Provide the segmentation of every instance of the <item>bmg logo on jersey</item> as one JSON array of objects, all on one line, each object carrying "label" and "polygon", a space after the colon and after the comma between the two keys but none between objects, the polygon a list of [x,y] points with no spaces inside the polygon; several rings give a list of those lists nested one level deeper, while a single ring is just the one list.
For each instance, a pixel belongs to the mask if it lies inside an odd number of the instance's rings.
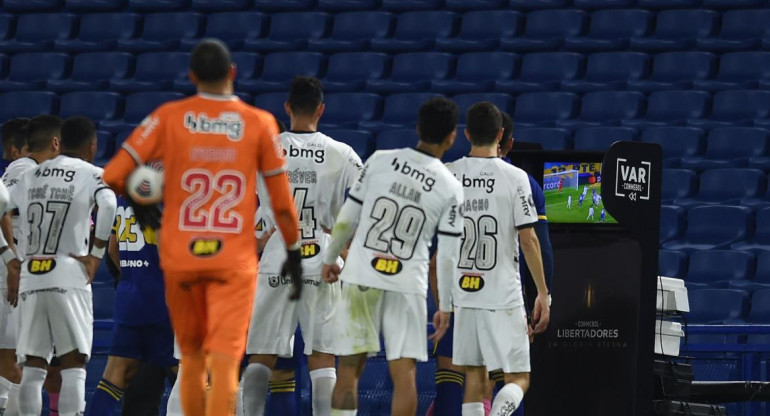
[{"label": "bmg logo on jersey", "polygon": [[402,163],[398,161],[398,158],[394,158],[391,163],[395,171],[402,174],[423,184],[423,191],[430,192],[435,184],[436,179],[429,175],[433,172],[425,173],[409,165],[406,160]]},{"label": "bmg logo on jersey", "polygon": [[484,288],[485,283],[483,279],[480,275],[463,275],[460,279],[458,283],[460,288],[464,291],[472,293],[480,290]]},{"label": "bmg logo on jersey", "polygon": [[224,112],[220,114],[218,118],[210,118],[204,113],[197,114],[193,112],[187,112],[184,117],[184,125],[190,133],[197,134],[213,134],[224,135],[232,141],[241,141],[244,131],[244,123],[239,114],[234,112]]},{"label": "bmg logo on jersey", "polygon": [[222,241],[218,239],[196,239],[191,242],[189,248],[192,255],[198,257],[208,257],[212,256],[216,254],[221,250],[222,246]]},{"label": "bmg logo on jersey", "polygon": [[400,273],[403,268],[403,264],[399,260],[395,259],[386,258],[380,257],[375,257],[371,262],[372,267],[378,272],[385,275],[391,276]]},{"label": "bmg logo on jersey", "polygon": [[65,183],[66,182],[68,183],[74,181],[75,170],[67,170],[60,168],[53,168],[45,167],[45,168],[37,168],[34,174],[36,178],[44,177],[43,178],[49,177],[56,178],[63,178]]},{"label": "bmg logo on jersey", "polygon": [[463,174],[460,180],[464,188],[476,188],[485,189],[486,193],[491,194],[494,190],[495,182],[495,178],[479,178],[469,177]]},{"label": "bmg logo on jersey", "polygon": [[302,148],[289,145],[288,150],[284,147],[284,155],[289,157],[298,158],[312,159],[316,163],[324,163],[325,159],[325,149],[321,148],[316,149]]},{"label": "bmg logo on jersey", "polygon": [[618,157],[617,162],[615,195],[619,197],[628,197],[631,201],[642,200],[649,200],[650,196],[649,177],[651,170],[651,162],[645,161],[630,161]]},{"label": "bmg logo on jersey", "polygon": [[44,274],[49,272],[53,270],[56,266],[56,261],[53,259],[32,259],[28,262],[28,266],[27,266],[29,273],[37,275]]}]

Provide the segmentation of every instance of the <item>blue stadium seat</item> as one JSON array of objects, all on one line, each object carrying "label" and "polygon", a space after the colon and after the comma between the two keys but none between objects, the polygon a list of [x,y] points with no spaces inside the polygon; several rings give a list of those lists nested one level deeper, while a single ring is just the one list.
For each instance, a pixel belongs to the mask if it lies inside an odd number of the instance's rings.
[{"label": "blue stadium seat", "polygon": [[741,199],[754,198],[766,190],[766,178],[764,172],[756,169],[729,169],[711,169],[703,171],[700,175],[698,193],[691,198],[678,199],[673,203],[683,207],[707,204],[739,204]]},{"label": "blue stadium seat", "polygon": [[[526,18],[526,24],[523,35],[501,39],[500,47],[505,50],[520,52],[554,50],[558,50],[563,44],[565,38],[571,38],[582,34],[587,26],[588,14],[584,11],[573,9],[566,9],[562,10],[539,10],[529,13]],[[528,0],[522,0],[531,3],[534,3]]]},{"label": "blue stadium seat", "polygon": [[752,280],[748,281],[741,281],[731,282],[730,288],[744,290],[751,292],[762,291],[767,291],[770,287],[770,251],[764,250],[754,252],[757,258],[756,265],[756,269]]},{"label": "blue stadium seat", "polygon": [[122,120],[108,121],[103,121],[100,125],[100,129],[113,132],[130,129],[137,125],[160,105],[166,102],[184,98],[183,94],[175,92],[139,92],[127,96],[125,100],[125,109]]},{"label": "blue stadium seat", "polygon": [[658,272],[660,276],[676,278],[682,278],[685,276],[687,268],[688,256],[685,252],[665,250],[659,250],[659,270]]},{"label": "blue stadium seat", "polygon": [[15,20],[13,16],[9,14],[0,14],[0,40],[5,40],[9,38],[13,32],[15,24]]},{"label": "blue stadium seat", "polygon": [[195,39],[200,37],[203,25],[203,15],[192,12],[172,12],[170,13],[157,13],[145,15],[141,37],[134,39],[121,39],[117,41],[118,49],[135,53],[173,50],[179,48],[181,39]]},{"label": "blue stadium seat", "polygon": [[149,52],[138,56],[136,63],[136,69],[134,73],[134,77],[130,79],[114,79],[110,81],[111,88],[117,91],[127,93],[143,91],[154,91],[170,89],[175,79],[181,79],[186,77],[189,66],[189,54],[182,52]]},{"label": "blue stadium seat", "polygon": [[721,9],[732,9],[754,7],[761,7],[766,6],[766,0],[703,0],[702,7],[708,8]]},{"label": "blue stadium seat", "polygon": [[65,118],[78,115],[88,117],[96,123],[99,123],[104,120],[114,120],[122,117],[123,105],[123,99],[120,94],[112,92],[74,92],[65,94],[60,97],[60,111],[59,116]]},{"label": "blue stadium seat", "polygon": [[702,153],[705,148],[705,140],[703,130],[697,128],[687,127],[655,127],[647,128],[642,132],[641,141],[645,143],[652,143],[659,144],[663,149],[664,163],[664,167],[669,168],[676,168],[680,167],[681,158],[685,156],[693,156]]},{"label": "blue stadium seat", "polygon": [[271,113],[279,120],[283,121],[288,127],[290,120],[288,115],[285,111],[284,105],[288,97],[286,92],[274,92],[272,93],[268,93],[257,95],[254,101],[254,105]]},{"label": "blue stadium seat", "polygon": [[48,79],[47,84],[47,89],[60,93],[75,91],[104,90],[108,88],[110,79],[123,79],[134,71],[134,56],[128,53],[114,52],[93,52],[75,55],[71,74],[68,79]]},{"label": "blue stadium seat", "polygon": [[559,92],[543,92],[539,93],[527,93],[520,95],[517,99],[513,117],[518,127],[549,127],[553,126],[555,122],[563,121],[574,117],[577,112],[579,101],[577,95],[571,93]]},{"label": "blue stadium seat", "polygon": [[702,0],[639,0],[639,7],[647,9],[676,9],[689,8],[694,7],[700,5]]},{"label": "blue stadium seat", "polygon": [[[486,10],[465,13],[462,18],[460,32],[456,37],[436,39],[435,49],[456,53],[489,50],[495,49],[499,44],[501,38],[511,38],[519,32],[523,21],[522,15],[516,11],[508,10]],[[466,1],[461,0],[464,4]]]},{"label": "blue stadium seat", "polygon": [[637,119],[624,121],[622,125],[638,128],[657,126],[664,126],[685,125],[689,119],[698,119],[702,118],[708,114],[711,107],[711,99],[709,94],[704,91],[698,91],[691,90],[687,91],[656,91],[651,93],[647,101],[647,111],[644,117]]},{"label": "blue stadium seat", "polygon": [[359,157],[364,161],[374,152],[375,144],[373,135],[370,132],[358,130],[323,130],[323,133],[336,140],[344,143],[352,147]]},{"label": "blue stadium seat", "polygon": [[489,91],[493,89],[495,81],[509,79],[516,73],[519,61],[519,56],[512,53],[498,52],[476,52],[459,55],[454,77],[446,80],[435,80],[431,82],[431,90],[447,94],[454,94]]},{"label": "blue stadium seat", "polygon": [[97,151],[95,155],[94,162],[97,166],[104,166],[112,157],[116,151],[113,134],[111,132],[101,131],[97,131]]},{"label": "blue stadium seat", "polygon": [[376,139],[376,150],[382,150],[395,149],[409,147],[414,147],[419,139],[417,132],[413,129],[397,129],[393,130],[387,130],[380,133]]},{"label": "blue stadium seat", "polygon": [[692,251],[718,249],[726,249],[733,243],[745,239],[752,221],[751,210],[745,207],[722,205],[701,206],[690,209],[687,213],[687,225],[685,233],[682,237],[662,244],[662,249]]},{"label": "blue stadium seat", "polygon": [[385,79],[374,79],[366,82],[366,90],[381,93],[416,92],[429,89],[431,80],[441,80],[446,78],[454,71],[455,59],[453,54],[438,52],[426,52],[424,53],[410,53],[398,54],[393,58],[392,69],[389,77]]},{"label": "blue stadium seat", "polygon": [[329,92],[351,92],[363,90],[368,80],[374,80],[381,79],[390,67],[391,60],[388,54],[372,52],[349,52],[330,55],[328,62],[326,77],[322,80],[324,91]]},{"label": "blue stadium seat", "polygon": [[7,120],[18,117],[25,117],[29,118],[43,114],[57,114],[58,110],[58,99],[56,95],[50,92],[38,91],[17,91],[0,94],[0,120]]},{"label": "blue stadium seat", "polygon": [[770,290],[762,290],[754,293],[751,299],[751,303],[750,312],[747,319],[748,322],[760,324],[770,324]]},{"label": "blue stadium seat", "polygon": [[588,127],[577,130],[574,135],[574,150],[599,151],[606,151],[615,141],[633,141],[637,140],[638,134],[635,129],[627,127],[614,127],[601,126],[597,127]]},{"label": "blue stadium seat", "polygon": [[[765,197],[765,205],[761,206],[757,206],[755,229],[751,238],[747,240],[734,243],[730,248],[734,250],[744,250],[753,251],[759,255],[770,249],[770,202],[767,202],[767,197]],[[768,283],[770,283],[770,268],[768,270]],[[770,266],[770,254],[767,259],[769,268]],[[759,260],[763,259],[760,255]]]},{"label": "blue stadium seat", "polygon": [[732,167],[746,167],[750,157],[764,155],[768,147],[768,142],[770,134],[767,130],[747,127],[723,127],[710,131],[706,141],[707,145],[705,154],[701,156],[692,156],[682,157],[681,167],[697,170]]},{"label": "blue stadium seat", "polygon": [[690,51],[686,52],[670,52],[658,54],[653,61],[652,73],[648,79],[634,80],[628,82],[628,89],[646,92],[661,90],[686,89],[691,87],[693,80],[699,80],[709,78],[715,71],[717,59],[713,54],[707,52]]},{"label": "blue stadium seat", "polygon": [[307,47],[311,50],[326,52],[339,52],[364,50],[368,48],[371,39],[382,39],[389,35],[395,19],[394,15],[388,12],[377,11],[373,12],[365,11],[341,13],[335,16],[330,37],[318,39],[310,39]]},{"label": "blue stadium seat", "polygon": [[[210,14],[207,19],[204,38],[216,38],[226,43],[231,49],[236,50],[243,48],[244,41],[248,39],[253,40],[261,37],[264,33],[267,26],[267,18],[264,14],[255,12],[244,12],[226,12]],[[180,45],[181,49],[186,50],[192,50],[200,40],[194,39],[182,39]]]},{"label": "blue stadium seat", "polygon": [[14,13],[29,13],[40,12],[55,11],[62,5],[62,0],[4,0],[2,6],[6,11]]},{"label": "blue stadium seat", "polygon": [[443,0],[382,0],[382,9],[398,12],[403,12],[421,10],[435,10],[443,6]]},{"label": "blue stadium seat", "polygon": [[375,132],[379,132],[390,129],[398,129],[411,128],[415,126],[419,107],[429,99],[440,95],[432,93],[403,93],[388,96],[385,100],[383,114],[379,121],[363,121],[359,123],[360,128]]},{"label": "blue stadium seat", "polygon": [[269,12],[280,12],[295,11],[308,10],[314,7],[318,1],[314,0],[255,0],[254,5],[257,10]]},{"label": "blue stadium seat", "polygon": [[318,8],[322,10],[338,12],[351,11],[362,11],[374,9],[380,5],[380,0],[318,0]]},{"label": "blue stadium seat", "polygon": [[246,39],[243,47],[247,50],[265,53],[283,51],[295,51],[305,49],[308,39],[319,39],[326,33],[331,23],[331,16],[321,12],[290,12],[273,14],[270,18],[270,28],[266,38],[252,39]]},{"label": "blue stadium seat", "polygon": [[163,12],[180,10],[189,5],[189,0],[129,0],[129,8],[135,10],[143,12]]},{"label": "blue stadium seat", "polygon": [[770,9],[751,9],[749,10],[734,10],[726,11],[722,16],[721,29],[718,35],[713,37],[699,38],[696,44],[698,49],[721,52],[756,49],[760,44],[760,39],[767,34],[770,27]]},{"label": "blue stadium seat", "polygon": [[512,93],[517,93],[558,90],[561,82],[567,80],[572,80],[582,73],[584,62],[583,54],[563,52],[540,52],[523,55],[520,73],[516,78],[508,80],[498,80],[495,84],[495,90]]},{"label": "blue stadium seat", "polygon": [[59,51],[74,52],[110,51],[115,49],[118,40],[132,38],[136,36],[141,19],[139,15],[131,13],[98,13],[94,14],[86,14],[81,17],[78,36],[73,39],[58,39],[54,41],[54,48]]},{"label": "blue stadium seat", "polygon": [[529,142],[538,143],[546,150],[568,150],[572,149],[573,145],[570,131],[565,129],[549,128],[528,128],[518,129],[514,127],[514,140],[524,142]]},{"label": "blue stadium seat", "polygon": [[0,91],[15,91],[44,89],[47,80],[52,79],[60,79],[70,71],[71,61],[70,57],[64,53],[46,52],[30,52],[15,55],[11,60],[9,74],[7,79],[0,81]]},{"label": "blue stadium seat", "polygon": [[458,106],[459,118],[459,124],[465,124],[465,117],[468,110],[472,105],[478,102],[485,101],[490,102],[496,106],[501,111],[512,115],[514,106],[513,98],[506,94],[496,93],[470,93],[468,94],[460,94],[452,98]]},{"label": "blue stadium seat", "polygon": [[592,10],[601,9],[624,8],[628,8],[636,5],[636,0],[574,0],[573,7],[584,9],[594,9]]},{"label": "blue stadium seat", "polygon": [[679,238],[683,235],[685,227],[685,210],[681,207],[670,205],[663,205],[661,208],[660,231],[659,239],[661,243]]},{"label": "blue stadium seat", "polygon": [[99,286],[101,285],[92,287],[93,293],[93,307],[94,319],[99,320],[112,319],[113,315],[114,305],[115,289],[109,286]]},{"label": "blue stadium seat", "polygon": [[206,12],[216,12],[239,11],[247,9],[252,6],[253,2],[250,0],[192,0],[192,8],[199,11]]},{"label": "blue stadium seat", "polygon": [[455,161],[469,154],[471,149],[471,144],[469,140],[466,136],[463,128],[458,128],[456,132],[456,137],[454,141],[452,146],[447,150],[441,158],[442,162],[447,163]]},{"label": "blue stadium seat", "polygon": [[661,185],[661,199],[663,204],[668,204],[675,200],[689,198],[693,196],[697,187],[697,172],[685,169],[663,169]]},{"label": "blue stadium seat", "polygon": [[82,12],[103,12],[116,11],[121,9],[125,6],[126,0],[65,0],[67,10]]},{"label": "blue stadium seat", "polygon": [[527,0],[510,0],[509,4],[511,8],[518,10],[537,10],[544,9],[563,8],[567,7],[571,5],[571,0],[541,0],[537,1]]},{"label": "blue stadium seat", "polygon": [[[256,53],[244,52],[235,52],[230,55],[236,68],[236,92],[238,89],[238,82],[252,80],[258,77],[262,67],[262,56]],[[177,91],[189,94],[194,94],[197,90],[196,86],[190,81],[189,77],[184,76],[173,80],[173,89]],[[243,100],[250,103],[250,98]],[[242,93],[246,96],[249,94]]]},{"label": "blue stadium seat", "polygon": [[10,60],[7,56],[3,55],[0,55],[0,77],[4,78],[7,76],[8,72],[9,64]]},{"label": "blue stadium seat", "polygon": [[114,139],[116,151],[122,147],[122,145],[128,138],[133,132],[133,129],[125,129],[119,131],[115,134]]},{"label": "blue stadium seat", "polygon": [[264,60],[262,73],[259,79],[251,80],[242,80],[239,84],[239,89],[249,92],[260,93],[266,92],[283,91],[287,90],[291,81],[295,75],[320,76],[324,70],[325,62],[325,58],[321,53],[307,52],[277,52],[265,56]]},{"label": "blue stadium seat", "polygon": [[637,80],[647,75],[649,71],[649,56],[643,53],[635,52],[605,52],[588,55],[585,74],[582,79],[561,81],[561,90],[580,93],[607,90],[617,90],[624,89],[628,81]]},{"label": "blue stadium seat", "polygon": [[565,47],[569,50],[584,52],[619,50],[627,47],[629,43],[629,38],[647,35],[652,22],[652,12],[645,10],[628,9],[622,10],[610,10],[597,11],[591,14],[590,26],[587,35],[565,39]]},{"label": "blue stadium seat", "polygon": [[720,324],[726,321],[742,320],[747,316],[749,305],[749,298],[747,292],[739,290],[727,289],[700,289],[694,290],[688,292],[690,308],[690,312],[686,314],[688,321],[694,323],[703,323]]},{"label": "blue stadium seat", "polygon": [[696,80],[692,83],[694,88],[715,92],[725,90],[753,89],[757,87],[761,81],[766,86],[770,80],[770,52],[734,52],[732,53],[727,53],[721,56],[717,75],[713,79],[701,80]]},{"label": "blue stadium seat", "polygon": [[397,17],[396,27],[393,37],[387,38],[371,39],[370,46],[372,50],[387,52],[414,52],[432,49],[436,38],[446,38],[454,35],[459,22],[459,15],[449,11],[419,11],[403,13]]},{"label": "blue stadium seat", "polygon": [[762,121],[770,116],[770,91],[742,90],[730,90],[717,92],[714,96],[713,101],[712,112],[709,118],[689,120],[688,125],[699,127],[706,129],[723,126],[750,126],[752,123],[761,125],[766,124]]},{"label": "blue stadium seat", "polygon": [[583,127],[606,125],[619,125],[622,121],[640,117],[644,104],[644,95],[638,92],[626,91],[600,91],[588,93],[582,98],[580,116],[572,120],[558,120],[555,126],[571,129]]},{"label": "blue stadium seat", "polygon": [[353,129],[357,128],[358,122],[374,120],[378,118],[382,110],[382,100],[379,95],[370,93],[337,93],[324,95],[325,110],[321,122],[324,128]]},{"label": "blue stadium seat", "polygon": [[24,14],[18,17],[16,24],[16,29],[15,36],[11,39],[0,41],[0,48],[4,53],[27,52],[32,52],[50,50],[55,40],[70,38],[74,30],[77,20],[75,15],[64,13],[48,13],[46,14]]},{"label": "blue stadium seat", "polygon": [[747,281],[753,276],[756,265],[756,260],[754,254],[746,251],[716,250],[708,250],[692,253],[689,257],[688,271],[685,282],[689,289],[708,288],[726,288],[729,281]]},{"label": "blue stadium seat", "polygon": [[446,0],[446,7],[455,10],[467,11],[474,10],[504,9],[508,4],[508,0]]},{"label": "blue stadium seat", "polygon": [[666,10],[657,14],[655,31],[651,36],[630,38],[630,49],[648,52],[665,52],[692,49],[697,39],[712,36],[718,26],[719,14],[711,10],[697,9],[693,10]]}]

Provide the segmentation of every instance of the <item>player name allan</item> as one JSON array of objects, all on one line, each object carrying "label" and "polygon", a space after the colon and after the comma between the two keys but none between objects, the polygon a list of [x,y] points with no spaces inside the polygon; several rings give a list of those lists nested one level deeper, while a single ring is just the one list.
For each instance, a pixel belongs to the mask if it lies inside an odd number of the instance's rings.
[{"label": "player name allan", "polygon": [[413,188],[396,182],[391,185],[389,192],[393,195],[406,199],[414,203],[419,203],[421,198],[421,193]]}]

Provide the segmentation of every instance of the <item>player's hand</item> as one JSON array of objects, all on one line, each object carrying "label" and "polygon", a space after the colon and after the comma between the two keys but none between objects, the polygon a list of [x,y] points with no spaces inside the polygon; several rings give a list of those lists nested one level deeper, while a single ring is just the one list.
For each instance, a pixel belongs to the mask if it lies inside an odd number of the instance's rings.
[{"label": "player's hand", "polygon": [[69,256],[81,262],[85,266],[88,278],[88,284],[91,284],[95,277],[101,260],[100,258],[91,255],[81,256],[77,256],[73,254]]},{"label": "player's hand", "polygon": [[335,263],[330,265],[323,264],[322,268],[322,272],[321,274],[324,281],[331,284],[338,281],[341,270],[340,266]]},{"label": "player's hand", "polygon": [[158,204],[144,205],[140,204],[133,200],[130,196],[126,196],[126,199],[134,212],[135,217],[141,228],[142,229],[148,227],[158,230],[160,227],[162,212]]},{"label": "player's hand", "polygon": [[261,237],[259,237],[257,241],[258,247],[258,251],[259,253],[263,252],[266,245],[271,236],[276,232],[276,228],[271,228],[271,229],[263,233]]},{"label": "player's hand", "polygon": [[440,311],[436,311],[433,317],[434,333],[427,338],[435,343],[434,344],[440,341],[444,336],[449,327],[450,323],[450,313]]},{"label": "player's hand", "polygon": [[20,278],[21,262],[17,259],[13,259],[6,264],[8,272],[7,279],[7,301],[15,308],[18,304],[18,294],[19,290]]},{"label": "player's hand", "polygon": [[300,298],[303,287],[301,257],[299,249],[287,250],[287,258],[283,266],[281,274],[283,278],[287,276],[291,277],[292,287],[293,287],[289,297],[290,300],[295,301]]},{"label": "player's hand", "polygon": [[532,323],[535,335],[545,332],[549,323],[550,317],[550,307],[549,296],[546,294],[539,294],[535,300],[535,302],[532,317]]}]

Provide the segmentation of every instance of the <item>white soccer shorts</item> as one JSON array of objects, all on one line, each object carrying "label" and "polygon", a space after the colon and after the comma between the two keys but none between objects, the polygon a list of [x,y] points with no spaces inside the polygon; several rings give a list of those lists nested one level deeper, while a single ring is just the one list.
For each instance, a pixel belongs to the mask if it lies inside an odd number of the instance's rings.
[{"label": "white soccer shorts", "polygon": [[0,296],[3,296],[0,300],[0,349],[16,349],[17,341],[17,337],[20,315],[19,317],[18,308],[14,308],[7,300],[7,288],[0,288]]},{"label": "white soccer shorts", "polygon": [[329,354],[333,353],[334,319],[341,295],[340,283],[329,284],[316,277],[303,277],[305,284],[299,301],[289,301],[289,295],[292,289],[290,279],[271,274],[260,274],[251,319],[246,350],[246,354],[273,354],[283,357],[291,357],[293,353],[294,334],[299,324],[305,344],[304,354],[309,355],[316,351]]},{"label": "white soccer shorts", "polygon": [[455,309],[453,343],[453,364],[461,366],[486,366],[489,371],[501,369],[505,373],[530,373],[529,338],[527,334],[527,327],[526,314],[523,307],[501,310],[489,310],[459,307]]},{"label": "white soccer shorts", "polygon": [[55,344],[57,356],[76,350],[88,358],[91,353],[93,334],[93,316],[92,293],[86,289],[63,288],[50,288],[27,291],[20,294],[19,301],[19,313],[21,317],[16,351],[19,362],[23,363],[28,355],[48,359],[53,355]]},{"label": "white soccer shorts", "polygon": [[427,362],[427,307],[425,297],[420,295],[381,290],[353,284],[343,284],[342,296],[335,326],[334,350],[337,356],[346,356],[364,354],[373,355],[380,351],[380,333],[384,339],[386,359],[390,361],[402,358],[409,358]]}]

